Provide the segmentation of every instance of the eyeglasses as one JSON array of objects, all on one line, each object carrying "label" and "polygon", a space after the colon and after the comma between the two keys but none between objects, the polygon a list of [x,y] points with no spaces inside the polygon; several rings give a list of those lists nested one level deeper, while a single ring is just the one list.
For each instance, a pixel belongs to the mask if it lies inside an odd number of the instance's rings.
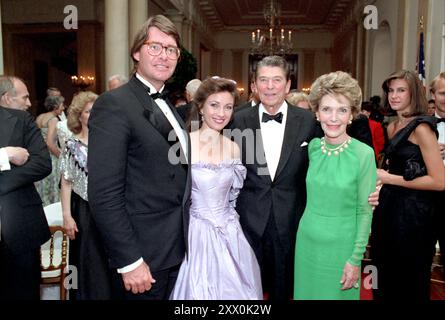
[{"label": "eyeglasses", "polygon": [[145,42],[143,43],[147,45],[148,50],[147,50],[149,54],[153,56],[157,56],[161,54],[162,50],[165,49],[166,54],[169,59],[177,60],[180,56],[180,49],[174,46],[164,46],[160,43],[156,42]]}]

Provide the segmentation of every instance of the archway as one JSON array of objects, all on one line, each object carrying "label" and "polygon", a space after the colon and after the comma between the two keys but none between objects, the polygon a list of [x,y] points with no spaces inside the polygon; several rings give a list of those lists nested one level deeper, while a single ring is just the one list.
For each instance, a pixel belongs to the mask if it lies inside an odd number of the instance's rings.
[{"label": "archway", "polygon": [[371,50],[372,67],[371,80],[371,96],[376,95],[381,95],[382,91],[381,86],[383,81],[389,74],[393,72],[392,56],[392,48],[390,28],[389,24],[386,21],[381,23],[381,24],[376,32]]}]

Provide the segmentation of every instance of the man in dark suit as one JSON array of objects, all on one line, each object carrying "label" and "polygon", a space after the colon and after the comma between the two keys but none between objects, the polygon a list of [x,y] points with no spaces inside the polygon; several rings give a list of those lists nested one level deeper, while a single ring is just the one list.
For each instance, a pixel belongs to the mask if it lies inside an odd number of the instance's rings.
[{"label": "man in dark suit", "polygon": [[[184,124],[173,106],[163,98],[164,83],[173,75],[180,53],[180,39],[177,30],[172,22],[161,14],[148,19],[136,36],[131,50],[135,74],[128,83],[114,90],[102,94],[94,104],[89,122],[89,150],[88,155],[89,183],[89,201],[93,217],[102,236],[114,276],[114,293],[116,299],[168,299],[186,251],[188,223],[188,214],[190,190],[188,136],[184,129]],[[179,140],[176,144],[172,136],[176,135]]]},{"label": "man in dark suit", "polygon": [[11,299],[40,300],[40,246],[51,237],[42,206],[42,202],[34,186],[34,182],[42,179],[51,173],[51,163],[48,151],[41,134],[29,113],[24,111],[30,104],[28,95],[22,96],[22,89],[27,92],[26,86],[23,81],[15,77],[0,76],[0,83],[0,222],[0,300]]},{"label": "man in dark suit", "polygon": [[236,112],[238,112],[247,108],[253,107],[259,103],[260,102],[259,99],[254,82],[253,78],[250,84],[251,93],[250,93],[248,101],[242,105],[236,106],[235,111]]},{"label": "man in dark suit", "polygon": [[[291,87],[289,65],[282,57],[268,56],[258,63],[254,80],[261,104],[236,112],[232,128],[252,130],[251,138],[241,144],[243,164],[247,167],[247,177],[237,201],[237,210],[240,216],[240,222],[258,258],[261,267],[264,292],[268,293],[270,299],[284,300],[292,298],[293,280],[293,265],[296,233],[298,224],[306,204],[306,188],[305,181],[308,164],[307,144],[316,135],[316,122],[312,112],[287,104],[285,98]],[[236,137],[236,129],[232,134]]]}]

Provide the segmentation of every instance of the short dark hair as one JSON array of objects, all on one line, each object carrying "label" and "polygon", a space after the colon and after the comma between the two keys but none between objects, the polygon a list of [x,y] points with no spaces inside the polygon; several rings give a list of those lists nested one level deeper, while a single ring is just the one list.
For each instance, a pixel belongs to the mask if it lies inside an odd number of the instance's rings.
[{"label": "short dark hair", "polygon": [[56,109],[60,106],[60,104],[64,102],[64,100],[65,100],[63,96],[48,96],[45,98],[44,105],[47,111],[52,111]]},{"label": "short dark hair", "polygon": [[363,101],[361,105],[361,110],[364,110],[371,113],[372,112],[374,111],[374,106],[372,102],[368,101]]},{"label": "short dark hair", "polygon": [[290,68],[288,63],[283,57],[279,56],[266,56],[260,61],[257,64],[254,76],[255,82],[258,76],[258,72],[261,67],[277,67],[281,68],[284,72],[286,77],[286,81],[290,80]]}]

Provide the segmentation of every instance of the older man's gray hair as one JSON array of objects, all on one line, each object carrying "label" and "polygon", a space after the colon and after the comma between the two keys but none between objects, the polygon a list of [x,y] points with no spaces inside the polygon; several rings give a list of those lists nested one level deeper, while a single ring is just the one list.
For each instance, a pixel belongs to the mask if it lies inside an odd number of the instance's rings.
[{"label": "older man's gray hair", "polygon": [[5,93],[9,92],[13,95],[11,96],[15,96],[15,90],[12,77],[3,75],[1,75],[0,78],[0,97],[4,95]]},{"label": "older man's gray hair", "polygon": [[110,76],[108,79],[108,89],[111,90],[116,88],[128,82],[128,78],[126,76],[118,74],[117,74]]},{"label": "older man's gray hair", "polygon": [[188,102],[192,101],[194,95],[201,84],[201,80],[199,79],[191,79],[187,84],[185,90],[186,88],[186,93]]}]

